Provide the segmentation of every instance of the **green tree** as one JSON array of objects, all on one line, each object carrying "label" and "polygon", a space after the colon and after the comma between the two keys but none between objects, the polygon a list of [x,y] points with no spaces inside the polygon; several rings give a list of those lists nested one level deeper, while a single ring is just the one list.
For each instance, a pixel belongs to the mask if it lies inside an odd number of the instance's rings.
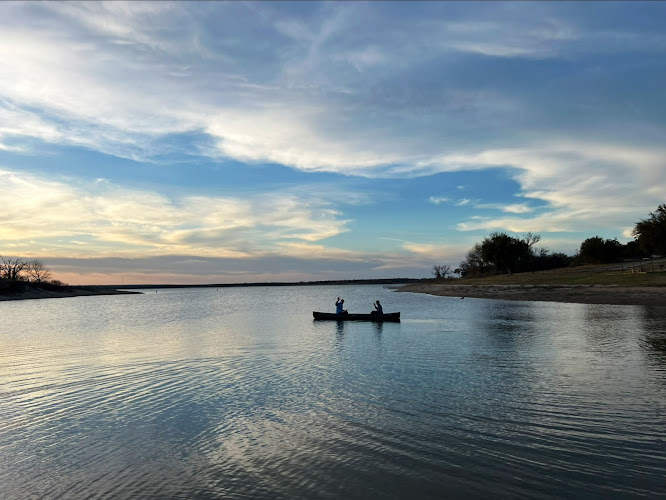
[{"label": "green tree", "polygon": [[527,241],[512,237],[504,233],[497,232],[484,239],[481,245],[482,252],[482,256],[485,261],[493,264],[498,272],[503,272],[510,273],[526,270],[531,256],[530,249],[530,245]]},{"label": "green tree", "polygon": [[652,255],[657,254],[662,255],[666,255],[666,204],[660,204],[655,213],[651,213],[649,218],[638,222],[634,228],[633,233],[640,248],[648,255]]},{"label": "green tree", "polygon": [[486,273],[489,264],[485,262],[483,258],[481,244],[477,243],[473,248],[468,251],[465,260],[461,261],[459,269],[459,273],[461,277],[471,277],[481,275]]},{"label": "green tree", "polygon": [[636,240],[634,240],[625,244],[623,248],[622,257],[629,259],[631,259],[644,256],[645,254],[642,248],[641,248]]},{"label": "green tree", "polygon": [[604,250],[604,239],[598,235],[594,237],[588,238],[581,243],[579,254],[580,259],[583,263],[596,264],[601,263]]},{"label": "green tree", "polygon": [[494,272],[498,273],[502,272],[507,273],[543,270],[567,266],[572,263],[573,258],[561,253],[550,254],[546,248],[537,248],[533,246],[542,239],[539,235],[528,233],[521,238],[516,238],[500,232],[496,232],[485,238],[482,243],[478,243],[467,253],[466,258],[454,272],[462,277],[469,277],[478,276]]},{"label": "green tree", "polygon": [[614,262],[622,256],[623,248],[622,244],[616,239],[603,239],[600,235],[586,239],[581,245],[579,254],[582,262],[589,264],[609,263]]}]

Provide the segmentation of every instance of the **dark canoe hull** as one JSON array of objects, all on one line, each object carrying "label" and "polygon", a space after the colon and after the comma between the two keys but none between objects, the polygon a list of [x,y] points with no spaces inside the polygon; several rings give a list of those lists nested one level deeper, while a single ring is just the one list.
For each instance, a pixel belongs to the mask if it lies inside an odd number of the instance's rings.
[{"label": "dark canoe hull", "polygon": [[363,321],[386,322],[400,322],[400,313],[398,312],[381,314],[343,314],[319,312],[314,311],[313,314],[315,320],[324,320],[347,321]]}]

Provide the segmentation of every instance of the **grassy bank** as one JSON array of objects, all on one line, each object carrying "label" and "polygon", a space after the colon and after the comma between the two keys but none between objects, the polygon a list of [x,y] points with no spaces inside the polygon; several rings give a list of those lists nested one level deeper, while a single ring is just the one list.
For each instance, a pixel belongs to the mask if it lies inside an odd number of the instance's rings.
[{"label": "grassy bank", "polygon": [[513,301],[559,302],[589,304],[633,305],[666,308],[666,272],[633,273],[597,269],[591,267],[543,272],[493,276],[478,278],[470,278],[430,281],[426,283],[402,286],[398,291],[405,292],[424,293],[433,295],[463,298],[494,299]]},{"label": "grassy bank", "polygon": [[531,273],[522,273],[509,275],[487,276],[480,278],[466,278],[434,281],[432,283],[458,285],[551,285],[569,286],[580,285],[596,285],[632,287],[637,286],[666,286],[666,272],[632,273],[617,271],[594,270],[594,268],[578,268],[574,270],[562,270]]},{"label": "grassy bank", "polygon": [[501,275],[476,278],[467,278],[433,281],[433,283],[459,285],[558,285],[563,286],[586,285],[596,285],[632,287],[657,286],[666,286],[666,271],[660,271],[640,273],[629,273],[625,271],[611,271],[590,267],[582,267],[580,268],[566,269],[529,273],[521,273],[510,275]]}]

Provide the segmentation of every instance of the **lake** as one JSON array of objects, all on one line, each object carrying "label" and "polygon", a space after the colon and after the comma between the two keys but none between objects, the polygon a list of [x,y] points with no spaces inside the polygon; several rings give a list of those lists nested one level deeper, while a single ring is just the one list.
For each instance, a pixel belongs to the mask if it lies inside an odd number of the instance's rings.
[{"label": "lake", "polygon": [[[399,293],[377,286],[296,286],[288,287],[195,288],[148,290],[143,294],[0,302],[0,499],[47,498],[178,498],[197,499],[220,498],[596,498],[662,497],[666,496],[666,308],[493,301]],[[336,297],[341,295],[349,312],[369,312],[375,299],[382,302],[385,312],[401,311],[402,323],[313,322],[312,310],[333,311]]]}]

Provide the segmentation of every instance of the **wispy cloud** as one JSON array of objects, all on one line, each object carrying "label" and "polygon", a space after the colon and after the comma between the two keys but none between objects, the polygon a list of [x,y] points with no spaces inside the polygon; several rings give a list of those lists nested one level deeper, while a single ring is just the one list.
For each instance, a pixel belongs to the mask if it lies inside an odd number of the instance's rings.
[{"label": "wispy cloud", "polygon": [[[496,130],[530,111],[506,91],[460,81],[448,83],[435,94],[423,83],[411,95],[398,83],[414,71],[422,72],[421,62],[444,56],[451,47],[505,58],[543,51],[560,42],[563,50],[581,37],[563,20],[550,16],[524,30],[505,5],[494,13],[500,20],[462,20],[444,23],[422,23],[414,33],[399,25],[399,36],[414,37],[414,43],[397,55],[390,38],[357,35],[349,41],[347,30],[373,13],[354,6],[331,6],[325,20],[297,18],[274,9],[264,17],[266,7],[218,4],[116,3],[35,4],[30,10],[34,17],[26,17],[26,6],[3,7],[6,17],[4,42],[0,42],[1,62],[6,77],[0,81],[4,112],[22,117],[18,120],[6,119],[0,138],[35,137],[49,142],[79,145],[138,160],[149,160],[154,153],[152,142],[165,135],[204,131],[218,148],[200,148],[200,153],[225,156],[242,161],[273,162],[300,169],[369,176],[429,175],[443,156],[453,159],[452,146],[433,142],[435,129],[457,136],[461,112],[474,127],[465,133],[489,135],[482,123],[502,119]],[[235,17],[266,30],[264,39],[251,41],[264,47],[261,54],[250,53],[229,20]],[[391,62],[390,71],[380,82],[359,79],[339,66],[347,63],[359,71]],[[225,28],[211,33],[205,21],[213,7],[229,14],[217,16]],[[412,58],[405,51],[421,45],[428,49]],[[422,45],[436,32],[440,44]],[[415,107],[433,111],[414,114]],[[511,140],[514,145],[524,147],[524,141]],[[403,127],[392,126],[398,116]],[[376,128],[373,116],[383,124]],[[496,140],[504,134],[492,132]]]},{"label": "wispy cloud", "polygon": [[542,55],[543,53],[532,48],[507,46],[493,43],[471,42],[459,42],[449,45],[454,49],[465,52],[477,53],[483,55],[489,56],[506,57],[533,56]]},{"label": "wispy cloud", "polygon": [[[520,196],[545,203],[544,212],[529,218],[500,218],[458,223],[458,230],[493,230],[504,229],[512,231],[567,231],[584,230],[595,227],[608,229],[631,225],[636,213],[646,213],[666,196],[666,165],[663,160],[666,150],[659,147],[637,147],[630,145],[570,141],[565,140],[522,149],[490,150],[468,156],[460,155],[439,158],[438,163],[445,170],[457,170],[467,165],[473,169],[493,167],[511,168],[520,187]],[[495,205],[507,213],[528,214],[528,205],[522,204]],[[470,200],[463,198],[457,204],[469,204]],[[641,197],[635,197],[637,192],[643,193]]]},{"label": "wispy cloud", "polygon": [[500,20],[484,21],[463,21],[445,23],[445,29],[452,35],[448,46],[458,51],[503,58],[549,58],[556,57],[568,47],[568,43],[579,40],[581,36],[573,26],[560,19],[550,17],[533,21],[532,26],[515,29],[520,22],[515,20],[511,21],[503,17],[503,13],[511,15],[508,8],[506,12],[502,9],[495,13]]},{"label": "wispy cloud", "polygon": [[522,214],[531,212],[533,209],[525,203],[521,204],[504,204],[482,203],[475,204],[475,208],[484,209],[490,209],[499,210],[504,212],[511,213]]},{"label": "wispy cloud", "polygon": [[450,201],[450,198],[441,196],[432,196],[429,198],[429,202],[436,205]]},{"label": "wispy cloud", "polygon": [[390,58],[380,50],[375,47],[367,47],[361,50],[348,53],[341,56],[340,59],[349,61],[358,71],[364,71],[372,68],[376,66],[390,62]]}]

